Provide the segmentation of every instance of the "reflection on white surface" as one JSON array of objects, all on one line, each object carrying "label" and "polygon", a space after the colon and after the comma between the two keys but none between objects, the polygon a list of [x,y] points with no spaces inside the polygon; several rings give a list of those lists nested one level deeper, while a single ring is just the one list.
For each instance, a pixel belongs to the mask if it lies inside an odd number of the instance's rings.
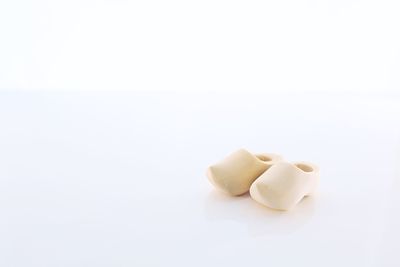
[{"label": "reflection on white surface", "polygon": [[[400,217],[399,161],[400,149],[400,99],[381,96],[355,95],[271,94],[229,93],[190,94],[182,93],[91,93],[0,93],[0,266],[245,266],[261,264],[275,266],[400,266],[397,254]],[[321,169],[321,182],[318,196],[304,199],[293,211],[287,213],[270,210],[252,201],[247,195],[236,198],[228,197],[214,190],[205,176],[205,168],[240,147],[244,147],[255,153],[268,152],[281,154],[289,161],[305,160],[317,163]]]},{"label": "reflection on white surface", "polygon": [[285,212],[273,210],[263,206],[253,201],[249,194],[237,197],[228,196],[220,192],[211,191],[207,198],[205,208],[206,218],[211,221],[219,221],[230,220],[246,225],[250,235],[254,237],[259,237],[265,235],[274,235],[289,234],[295,231],[310,220],[314,213],[317,199],[317,196],[305,197],[292,212]]}]

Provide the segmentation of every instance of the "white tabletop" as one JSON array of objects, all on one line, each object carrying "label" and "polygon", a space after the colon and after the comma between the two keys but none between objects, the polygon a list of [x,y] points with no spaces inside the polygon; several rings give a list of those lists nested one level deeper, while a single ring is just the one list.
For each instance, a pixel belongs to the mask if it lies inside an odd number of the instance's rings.
[{"label": "white tabletop", "polygon": [[[239,266],[324,266],[399,266],[400,206],[400,101],[398,97],[371,95],[319,94],[205,93],[0,93],[0,266]],[[205,177],[205,168],[240,147],[256,152],[272,152],[282,154],[288,161],[307,160],[318,164],[321,169],[321,182],[318,196],[305,199],[291,212],[279,212],[260,206],[248,196],[230,197],[214,190]]]}]

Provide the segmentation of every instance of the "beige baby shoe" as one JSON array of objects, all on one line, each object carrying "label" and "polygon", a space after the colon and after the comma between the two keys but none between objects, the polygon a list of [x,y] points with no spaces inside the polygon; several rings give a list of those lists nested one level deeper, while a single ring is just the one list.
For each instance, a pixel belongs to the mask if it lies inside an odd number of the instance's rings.
[{"label": "beige baby shoe", "polygon": [[269,153],[259,154],[253,154],[244,149],[240,149],[214,165],[210,166],[207,170],[207,176],[212,184],[219,189],[231,195],[240,195],[248,192],[251,185],[256,179],[274,164],[282,161],[282,157],[278,155]]},{"label": "beige baby shoe", "polygon": [[256,201],[270,208],[281,210],[289,210],[292,208],[306,196],[314,192],[319,182],[319,168],[314,164],[305,162],[291,163],[281,161],[272,166],[258,178],[255,181],[250,188],[250,196]]}]

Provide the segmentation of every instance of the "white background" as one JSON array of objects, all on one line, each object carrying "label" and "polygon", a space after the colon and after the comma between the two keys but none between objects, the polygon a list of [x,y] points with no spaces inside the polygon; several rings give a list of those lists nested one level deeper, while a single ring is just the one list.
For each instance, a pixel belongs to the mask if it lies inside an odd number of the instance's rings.
[{"label": "white background", "polygon": [[[190,1],[4,1],[0,2],[0,174],[0,266],[252,266],[399,266],[400,208],[400,4],[394,1]],[[226,196],[214,190],[205,177],[205,168],[242,146],[253,152],[279,153],[290,161],[307,160],[321,167],[321,183],[318,196],[305,199],[291,212],[278,212],[258,205],[247,195],[235,198]]]},{"label": "white background", "polygon": [[226,1],[214,0],[192,1],[171,1],[87,0],[53,1],[2,0],[0,6],[0,88],[10,89],[121,90],[224,90],[347,91],[397,91],[400,86],[400,1],[341,0],[329,1],[314,0],[292,1]]}]

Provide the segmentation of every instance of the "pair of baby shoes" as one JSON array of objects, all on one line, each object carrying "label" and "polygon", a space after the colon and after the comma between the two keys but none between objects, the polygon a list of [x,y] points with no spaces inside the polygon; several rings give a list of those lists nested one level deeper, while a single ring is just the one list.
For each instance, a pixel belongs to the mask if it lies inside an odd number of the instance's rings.
[{"label": "pair of baby shoes", "polygon": [[207,170],[207,175],[211,183],[219,189],[231,195],[236,196],[241,195],[249,191],[252,198],[259,203],[271,208],[279,210],[289,210],[302,200],[302,198],[311,194],[315,191],[319,181],[319,169],[316,165],[306,162],[299,162],[291,163],[284,161],[282,157],[278,155],[269,153],[257,154],[253,154],[244,149],[240,149],[227,157],[220,162],[211,166]]}]

